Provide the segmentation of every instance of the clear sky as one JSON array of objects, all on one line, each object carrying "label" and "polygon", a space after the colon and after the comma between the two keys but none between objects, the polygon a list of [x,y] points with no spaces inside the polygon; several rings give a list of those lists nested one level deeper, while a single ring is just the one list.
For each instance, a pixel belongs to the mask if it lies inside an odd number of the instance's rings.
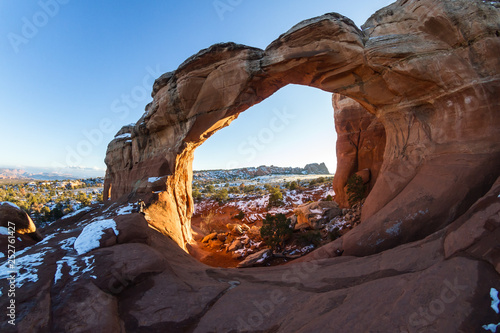
[{"label": "clear sky", "polygon": [[[16,1],[0,0],[0,109],[2,136],[0,147],[0,167],[48,167],[63,171],[90,168],[103,175],[105,168],[104,159],[107,145],[122,125],[136,122],[144,111],[144,106],[151,101],[150,93],[153,80],[163,73],[174,69],[189,56],[215,43],[231,41],[256,47],[263,48],[299,21],[330,12],[339,12],[360,25],[376,10],[393,2],[386,0],[339,1],[335,0],[234,0],[134,1],[60,0]],[[205,169],[265,165],[302,166],[310,162],[326,162],[332,173],[335,169],[333,113],[330,94],[307,87],[288,86],[258,105],[246,111],[230,126],[218,132],[196,151],[194,169]],[[283,124],[270,131],[272,119],[281,115]]]}]

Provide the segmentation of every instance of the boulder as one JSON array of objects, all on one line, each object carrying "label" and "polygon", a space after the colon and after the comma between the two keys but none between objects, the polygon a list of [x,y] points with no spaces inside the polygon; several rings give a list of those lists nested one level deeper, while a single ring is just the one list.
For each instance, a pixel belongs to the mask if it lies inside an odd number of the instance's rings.
[{"label": "boulder", "polygon": [[202,239],[202,243],[207,243],[217,238],[217,233],[215,232],[213,233],[212,233],[206,236]]},{"label": "boulder", "polygon": [[36,233],[37,229],[35,225],[29,215],[23,211],[16,205],[12,203],[8,202],[0,202],[0,226],[6,228],[10,227],[15,226],[15,232],[20,235],[28,234],[32,234]]},{"label": "boulder", "polygon": [[330,201],[319,201],[301,205],[294,210],[294,215],[296,216],[297,224],[295,228],[302,224],[307,224],[314,229],[320,228],[325,219],[328,221],[337,216],[341,213],[341,210],[336,202]]},{"label": "boulder", "polygon": [[239,268],[243,268],[252,267],[256,265],[265,263],[265,261],[271,257],[272,253],[273,252],[269,249],[265,249],[248,256],[236,266]]},{"label": "boulder", "polygon": [[234,240],[228,248],[228,251],[233,252],[242,248],[243,248],[243,246],[242,242],[238,239],[236,240]]},{"label": "boulder", "polygon": [[[41,234],[36,227],[29,215],[23,211],[15,204],[8,202],[0,202],[0,252],[7,257],[9,245],[14,246],[17,252],[29,246],[31,246],[43,239]],[[9,238],[14,240],[9,241]],[[15,236],[13,238],[8,236]]]}]

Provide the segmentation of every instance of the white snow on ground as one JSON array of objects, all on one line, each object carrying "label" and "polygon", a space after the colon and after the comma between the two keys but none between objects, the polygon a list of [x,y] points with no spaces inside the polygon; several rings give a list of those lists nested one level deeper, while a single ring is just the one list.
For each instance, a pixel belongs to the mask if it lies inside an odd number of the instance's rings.
[{"label": "white snow on ground", "polygon": [[72,251],[74,248],[74,244],[77,238],[75,237],[71,237],[64,240],[59,243],[61,248],[62,249],[66,251]]},{"label": "white snow on ground", "polygon": [[148,180],[149,183],[153,183],[163,178],[164,177],[149,177]]},{"label": "white snow on ground", "polygon": [[0,202],[0,205],[9,205],[15,208],[20,209],[18,206],[11,202],[6,201],[4,202]]},{"label": "white snow on ground", "polygon": [[131,133],[125,133],[117,136],[116,135],[114,139],[122,139],[131,138]]},{"label": "white snow on ground", "polygon": [[261,258],[256,261],[257,263],[261,263],[265,261],[268,257],[269,256],[267,252],[265,252]]},{"label": "white snow on ground", "polygon": [[115,221],[111,219],[107,219],[94,222],[86,226],[76,240],[74,244],[75,249],[79,255],[86,253],[100,246],[100,240],[104,233],[104,230],[107,229],[112,228],[116,236],[120,233],[117,230]]},{"label": "white snow on ground", "polygon": [[499,311],[499,305],[500,301],[498,295],[499,294],[497,290],[495,288],[491,288],[490,291],[490,295],[492,299],[491,303],[491,307],[498,315]]},{"label": "white snow on ground", "polygon": [[62,217],[61,219],[66,219],[77,215],[78,214],[92,210],[92,208],[90,207],[86,207],[81,209],[68,214]]},{"label": "white snow on ground", "polygon": [[6,227],[2,227],[4,226],[0,227],[0,235],[9,235],[8,228]]},{"label": "white snow on ground", "polygon": [[49,240],[55,237],[57,235],[54,233],[49,235],[48,235],[44,237],[42,241],[39,242],[35,245],[42,245],[47,244]]},{"label": "white snow on ground", "polygon": [[134,209],[134,204],[132,203],[127,204],[129,205],[120,208],[116,211],[116,215],[125,215],[130,214],[132,213]]},{"label": "white snow on ground", "polygon": [[77,258],[69,256],[64,256],[61,260],[57,261],[57,267],[56,272],[54,278],[54,283],[57,283],[61,279],[63,275],[62,271],[64,266],[68,266],[70,270],[69,271],[69,276],[74,277],[74,281],[78,280],[84,273],[91,272],[94,267],[95,260],[93,256],[84,257],[82,258],[86,265],[81,267],[77,265]]},{"label": "white snow on ground", "polygon": [[0,266],[0,280],[7,279],[12,273],[16,273],[16,287],[20,288],[27,282],[34,282],[38,281],[38,266],[42,265],[45,254],[51,249],[47,248],[43,248],[37,253],[21,257],[17,256],[14,267],[10,267],[10,262],[6,261],[3,265]]}]

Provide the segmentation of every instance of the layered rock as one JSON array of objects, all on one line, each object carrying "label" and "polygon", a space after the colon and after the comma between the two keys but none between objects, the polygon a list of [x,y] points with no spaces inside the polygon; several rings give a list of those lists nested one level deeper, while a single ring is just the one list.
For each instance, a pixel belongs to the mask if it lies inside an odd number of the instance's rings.
[{"label": "layered rock", "polygon": [[169,235],[182,247],[191,240],[190,219],[193,209],[191,190],[193,151],[215,132],[228,125],[242,112],[288,84],[307,85],[353,98],[384,125],[386,136],[386,146],[380,173],[364,205],[361,225],[342,239],[345,253],[356,255],[376,253],[403,243],[422,238],[445,226],[462,214],[488,189],[496,178],[500,165],[500,119],[496,111],[500,102],[500,61],[497,55],[500,50],[500,16],[494,2],[472,1],[416,1],[400,0],[373,15],[360,30],[349,19],[337,14],[328,14],[298,24],[262,50],[232,43],[218,44],[201,51],[181,64],[176,71],[165,74],[156,81],[153,88],[153,102],[148,105],[144,115],[135,126],[124,128],[121,136],[110,143],[107,154],[106,193],[110,199],[144,197],[149,204],[150,224],[165,234]]},{"label": "layered rock", "polygon": [[385,148],[385,130],[383,124],[378,120],[376,116],[365,110],[359,103],[354,100],[338,94],[334,94],[332,99],[334,111],[335,128],[337,133],[336,151],[337,159],[337,167],[333,181],[333,189],[335,193],[335,201],[343,208],[349,207],[348,197],[345,189],[348,179],[354,174],[363,170],[364,175],[361,175],[366,185],[369,192],[374,186],[382,165]]}]

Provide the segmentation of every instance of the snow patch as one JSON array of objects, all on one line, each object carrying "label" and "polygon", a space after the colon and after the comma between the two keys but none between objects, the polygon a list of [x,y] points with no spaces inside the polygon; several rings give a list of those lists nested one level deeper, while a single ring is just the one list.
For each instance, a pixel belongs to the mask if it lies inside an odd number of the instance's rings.
[{"label": "snow patch", "polygon": [[68,214],[62,217],[61,219],[66,219],[77,215],[83,212],[87,212],[93,209],[90,207],[85,207],[81,209]]},{"label": "snow patch", "polygon": [[16,273],[16,287],[20,288],[27,282],[37,282],[39,278],[37,273],[38,269],[37,267],[43,264],[44,256],[51,249],[44,248],[45,251],[41,250],[40,252],[33,254],[20,257],[18,252],[17,256],[15,266],[11,268],[11,263],[7,261],[2,265],[0,267],[0,280],[7,279],[11,274]]},{"label": "snow patch", "polygon": [[116,135],[114,139],[122,139],[131,138],[131,133],[125,133],[117,136]]},{"label": "snow patch", "polygon": [[4,202],[0,202],[0,205],[9,205],[15,208],[20,209],[17,205],[11,202],[5,201]]},{"label": "snow patch", "polygon": [[491,307],[498,315],[499,313],[499,305],[500,301],[498,296],[498,292],[495,288],[491,288],[490,291],[490,295],[492,299],[491,303]]},{"label": "snow patch", "polygon": [[399,221],[390,227],[391,228],[386,229],[386,233],[393,235],[398,235],[400,232],[400,227],[402,223],[402,221]]},{"label": "snow patch", "polygon": [[153,183],[163,178],[164,177],[149,177],[148,180],[149,183]]},{"label": "snow patch", "polygon": [[496,333],[498,326],[500,326],[500,323],[496,324],[492,324],[486,325],[481,326],[483,327],[483,329],[490,331],[494,333]]},{"label": "snow patch", "polygon": [[120,208],[116,211],[116,215],[127,215],[132,213],[134,208],[134,204],[131,203],[126,206]]},{"label": "snow patch", "polygon": [[100,246],[100,239],[104,234],[104,230],[112,228],[116,236],[120,233],[117,230],[115,221],[111,219],[106,219],[108,220],[103,220],[94,222],[86,226],[76,240],[74,244],[74,247],[78,254],[81,255],[90,251]]},{"label": "snow patch", "polygon": [[61,260],[57,261],[57,267],[54,278],[54,283],[56,283],[63,277],[62,270],[64,266],[69,267],[69,275],[74,278],[74,281],[77,281],[84,273],[91,272],[94,267],[95,260],[93,256],[83,257],[83,262],[84,260],[85,265],[81,267],[77,265],[77,258],[68,256],[64,256]]},{"label": "snow patch", "polygon": [[75,237],[70,237],[60,242],[60,248],[66,251],[72,251],[74,248],[74,244],[77,238]]}]

